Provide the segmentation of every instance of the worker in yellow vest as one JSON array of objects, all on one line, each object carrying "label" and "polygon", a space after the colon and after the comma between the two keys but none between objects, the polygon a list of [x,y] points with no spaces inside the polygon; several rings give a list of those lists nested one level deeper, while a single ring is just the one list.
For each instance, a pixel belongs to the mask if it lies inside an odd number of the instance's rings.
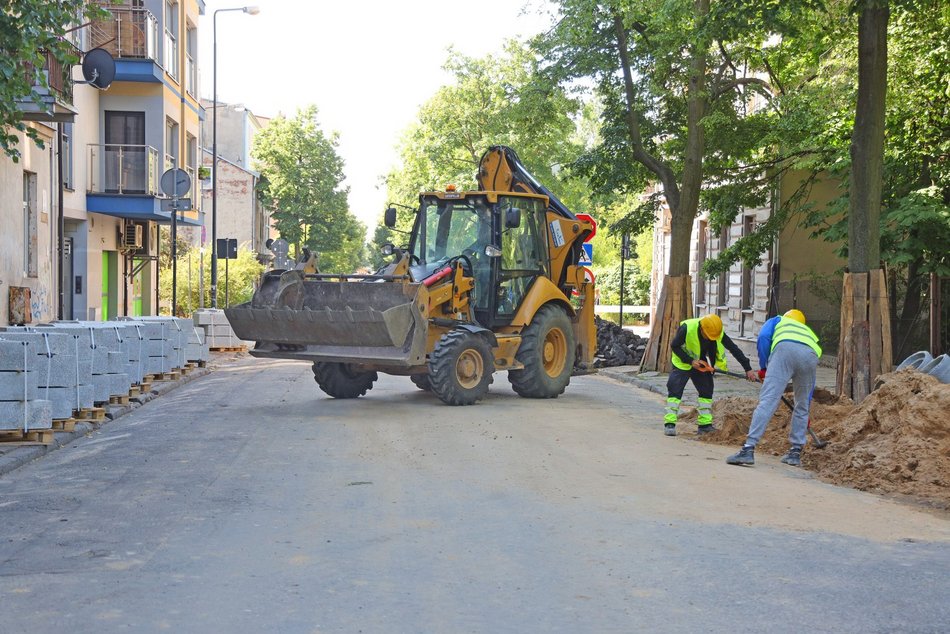
[{"label": "worker in yellow vest", "polygon": [[676,423],[685,386],[691,380],[698,393],[698,434],[704,434],[713,430],[712,406],[714,389],[714,373],[702,370],[704,363],[724,371],[728,369],[724,351],[729,351],[742,366],[749,381],[757,381],[756,373],[752,371],[750,361],[724,331],[721,319],[713,314],[682,321],[671,342],[673,367],[667,383],[668,396],[664,422],[664,434],[670,436],[676,436]]},{"label": "worker in yellow vest", "polygon": [[759,402],[753,414],[747,439],[739,452],[727,458],[727,464],[750,466],[754,464],[754,449],[760,440],[782,397],[786,386],[791,379],[795,403],[791,421],[789,438],[791,446],[787,454],[780,461],[795,467],[801,465],[801,454],[806,438],[811,397],[815,386],[818,361],[822,353],[817,335],[806,324],[806,317],[800,310],[792,309],[765,322],[758,336],[758,354],[761,369],[759,373],[764,382],[759,398]]}]

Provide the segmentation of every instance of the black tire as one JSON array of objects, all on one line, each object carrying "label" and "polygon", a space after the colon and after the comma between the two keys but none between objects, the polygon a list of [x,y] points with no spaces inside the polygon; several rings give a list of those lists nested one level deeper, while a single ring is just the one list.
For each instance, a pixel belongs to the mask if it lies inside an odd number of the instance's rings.
[{"label": "black tire", "polygon": [[571,320],[562,308],[553,304],[547,304],[537,311],[532,321],[522,332],[522,340],[516,355],[516,360],[524,365],[523,369],[509,371],[508,378],[515,392],[525,398],[554,398],[563,393],[569,383],[575,362],[576,350]]},{"label": "black tire", "polygon": [[425,374],[417,374],[415,375],[410,375],[410,379],[415,386],[424,391],[432,391],[432,387],[429,375]]},{"label": "black tire", "polygon": [[491,347],[485,338],[464,330],[454,330],[443,336],[436,345],[430,357],[428,378],[433,392],[445,403],[451,405],[471,405],[486,395],[493,380],[494,360]]},{"label": "black tire", "polygon": [[363,395],[372,388],[373,384],[379,377],[376,371],[355,371],[347,364],[332,362],[313,362],[313,370],[314,378],[321,390],[332,397],[342,399],[355,398]]}]

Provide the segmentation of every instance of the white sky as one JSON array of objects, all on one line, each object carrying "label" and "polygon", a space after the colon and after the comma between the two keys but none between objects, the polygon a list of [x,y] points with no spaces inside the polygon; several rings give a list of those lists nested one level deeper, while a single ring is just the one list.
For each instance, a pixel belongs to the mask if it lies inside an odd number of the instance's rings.
[{"label": "white sky", "polygon": [[[455,0],[352,0],[340,2],[293,0],[248,0],[261,11],[253,16],[236,11],[217,15],[218,97],[221,101],[244,104],[258,115],[272,116],[282,112],[291,116],[300,105],[316,104],[324,132],[340,132],[339,151],[345,161],[351,211],[372,229],[387,201],[381,179],[398,160],[394,149],[402,131],[413,121],[420,105],[451,79],[442,70],[449,45],[467,56],[478,57],[502,51],[505,40],[533,35],[549,27],[550,19],[540,11],[544,0],[482,0],[478,2]],[[207,11],[202,20],[199,56],[202,96],[212,97],[212,20],[215,9],[245,6],[239,1],[207,0]]]}]

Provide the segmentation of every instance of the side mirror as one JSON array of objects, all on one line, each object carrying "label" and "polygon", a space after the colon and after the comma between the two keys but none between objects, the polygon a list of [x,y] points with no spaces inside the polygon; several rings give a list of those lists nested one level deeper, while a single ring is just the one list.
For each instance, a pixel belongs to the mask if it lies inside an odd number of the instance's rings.
[{"label": "side mirror", "polygon": [[395,250],[395,246],[391,243],[387,243],[381,246],[381,254],[385,256],[389,256],[393,254]]},{"label": "side mirror", "polygon": [[484,252],[486,256],[491,258],[498,257],[502,257],[502,250],[497,247],[493,245],[486,245]]},{"label": "side mirror", "polygon": [[510,207],[506,210],[505,221],[505,228],[507,229],[518,228],[521,223],[521,212],[520,208]]},{"label": "side mirror", "polygon": [[384,223],[387,228],[392,228],[396,226],[397,212],[395,207],[390,207],[386,209],[384,216]]}]

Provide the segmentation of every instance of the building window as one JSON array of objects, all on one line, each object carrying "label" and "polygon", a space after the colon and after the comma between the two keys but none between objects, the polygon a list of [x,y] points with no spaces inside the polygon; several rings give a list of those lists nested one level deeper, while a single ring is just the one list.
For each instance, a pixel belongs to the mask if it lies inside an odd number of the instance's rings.
[{"label": "building window", "polygon": [[177,122],[170,118],[166,118],[165,160],[165,170],[170,169],[178,166],[179,146],[179,126]]},{"label": "building window", "polygon": [[186,61],[185,78],[186,90],[190,95],[197,98],[198,94],[198,79],[197,62],[197,29],[189,23],[187,27],[186,38]]},{"label": "building window", "polygon": [[[754,301],[754,267],[748,265],[743,263],[742,268],[741,309],[752,309]],[[755,225],[755,217],[752,215],[746,215],[743,219],[743,237],[749,236],[753,233]]]},{"label": "building window", "polygon": [[167,73],[177,80],[179,75],[178,34],[178,2],[166,1],[165,5],[166,9],[165,22],[164,53],[164,68]]},{"label": "building window", "polygon": [[703,274],[703,267],[707,258],[707,243],[708,225],[706,221],[700,221],[697,236],[696,259],[697,269],[696,278],[697,282],[696,289],[696,303],[703,306],[706,302],[706,285],[707,281]]},{"label": "building window", "polygon": [[[728,293],[728,288],[729,274],[727,270],[719,274],[717,289],[717,305],[721,307],[727,306],[729,294]],[[720,255],[729,247],[729,226],[725,226],[722,230],[719,237],[719,253]]]},{"label": "building window", "polygon": [[64,189],[74,190],[73,169],[73,155],[72,150],[73,128],[73,123],[62,123],[63,129],[61,153],[62,157],[62,178]]},{"label": "building window", "polygon": [[37,174],[24,171],[23,178],[24,247],[24,266],[27,277],[38,277],[38,224],[37,201]]}]

